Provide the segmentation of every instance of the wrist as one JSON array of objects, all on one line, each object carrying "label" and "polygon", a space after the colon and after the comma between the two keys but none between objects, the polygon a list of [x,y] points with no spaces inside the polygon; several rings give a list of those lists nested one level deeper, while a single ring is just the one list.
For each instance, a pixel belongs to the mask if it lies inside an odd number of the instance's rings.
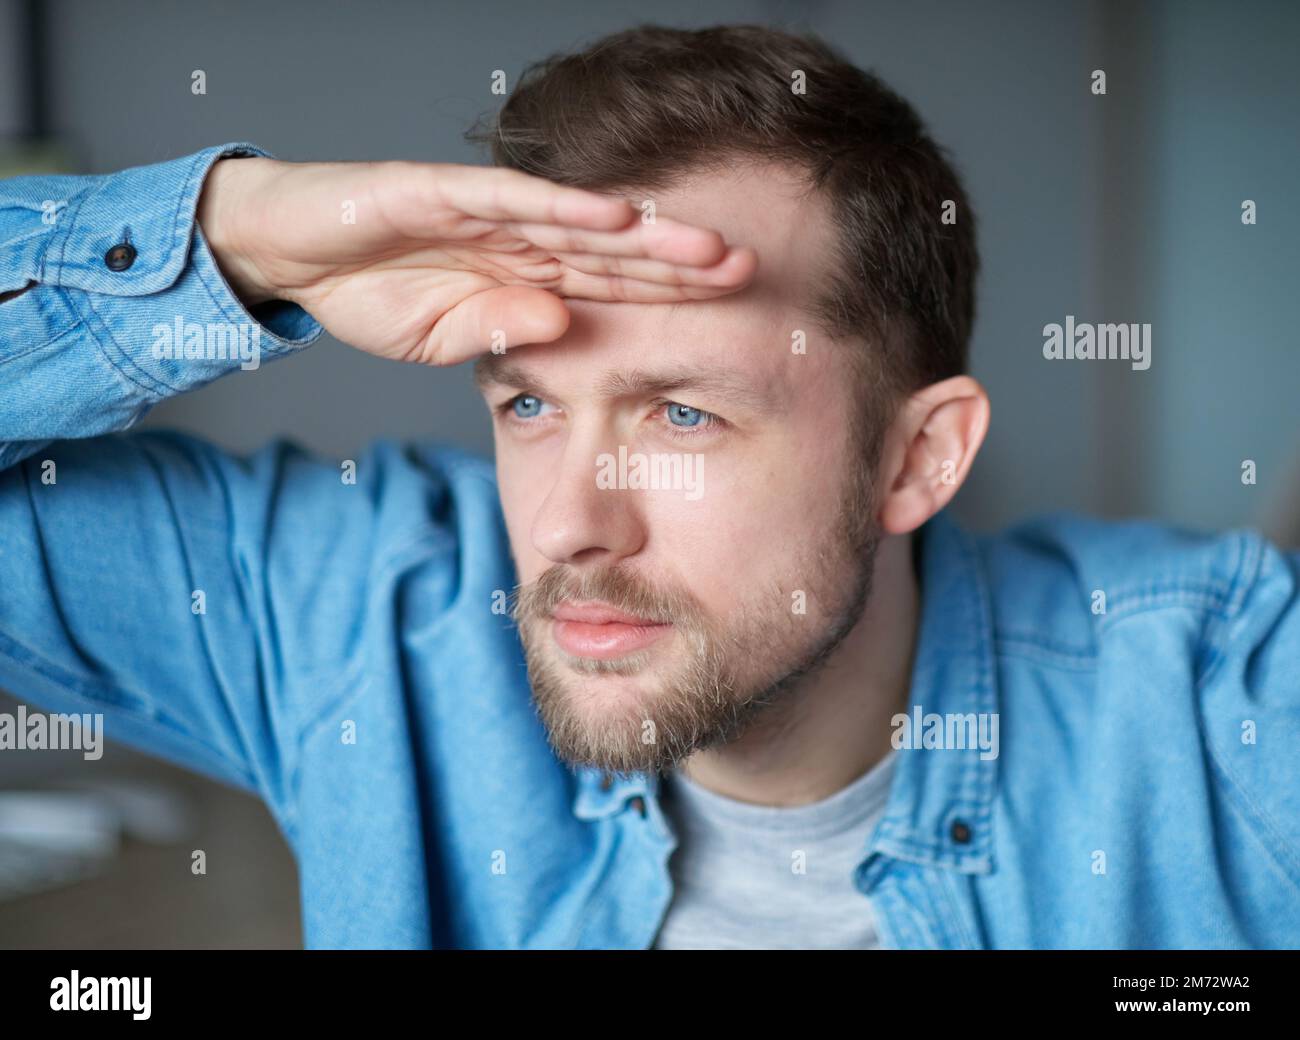
[{"label": "wrist", "polygon": [[256,185],[263,182],[277,164],[277,160],[262,157],[228,158],[217,161],[208,172],[198,203],[197,220],[220,271],[232,290],[247,308],[278,298],[277,292],[262,276],[256,261],[255,242],[246,229],[257,227],[256,217],[249,211],[254,209]]}]

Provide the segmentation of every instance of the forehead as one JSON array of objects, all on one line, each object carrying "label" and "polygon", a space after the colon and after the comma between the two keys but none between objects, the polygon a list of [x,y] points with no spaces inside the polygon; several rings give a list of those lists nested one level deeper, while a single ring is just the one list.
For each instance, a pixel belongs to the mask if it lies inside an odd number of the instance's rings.
[{"label": "forehead", "polygon": [[[707,365],[751,379],[768,389],[787,389],[793,332],[803,329],[811,343],[815,336],[810,305],[819,287],[833,241],[827,204],[798,171],[785,165],[750,162],[720,170],[696,171],[663,190],[625,193],[640,210],[646,200],[653,201],[656,215],[718,230],[730,245],[747,245],[758,253],[758,269],[752,282],[740,291],[714,299],[673,304],[645,304],[566,299],[573,321],[563,337],[554,343],[531,346],[511,358],[511,369],[527,368],[550,380],[580,379],[593,385],[613,369]],[[504,357],[489,355],[479,361],[480,379],[505,366]]]},{"label": "forehead", "polygon": [[[750,294],[776,299],[793,309],[805,308],[811,300],[832,242],[828,205],[822,194],[813,191],[805,175],[787,164],[746,161],[734,163],[725,169],[694,172],[664,191],[644,193],[656,203],[656,211],[672,218],[720,231],[730,245],[749,245],[759,253],[760,265],[753,283],[733,298],[740,299]],[[644,200],[633,194],[632,201],[638,204]]]}]

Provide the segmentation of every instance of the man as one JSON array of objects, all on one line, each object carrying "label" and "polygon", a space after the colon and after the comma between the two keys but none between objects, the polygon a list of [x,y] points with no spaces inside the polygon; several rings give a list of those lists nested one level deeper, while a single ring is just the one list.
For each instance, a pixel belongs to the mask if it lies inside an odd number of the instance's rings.
[{"label": "man", "polygon": [[[968,475],[990,419],[987,395],[965,372],[977,265],[973,215],[957,176],[907,103],[816,40],[748,26],[683,31],[643,27],[534,67],[485,131],[501,170],[405,163],[287,165],[243,144],[106,177],[22,179],[0,186],[4,402],[0,414],[0,684],[52,710],[104,712],[110,735],[259,793],[275,815],[299,862],[307,945],[519,947],[953,947],[1288,946],[1300,939],[1300,614],[1296,561],[1247,532],[1215,538],[1054,516],[986,540],[964,534],[942,512]],[[472,360],[496,429],[496,469],[445,446],[385,444],[336,466],[279,443],[245,460],[177,434],[116,436],[158,401],[248,364],[248,343],[273,359],[304,349],[323,329],[374,355],[437,366]]]}]

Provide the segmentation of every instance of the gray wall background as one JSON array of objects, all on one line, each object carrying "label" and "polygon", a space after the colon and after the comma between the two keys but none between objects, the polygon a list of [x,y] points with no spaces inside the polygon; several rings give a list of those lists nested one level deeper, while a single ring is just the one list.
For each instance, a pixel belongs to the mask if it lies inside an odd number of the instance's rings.
[{"label": "gray wall background", "polygon": [[[1300,7],[1290,3],[935,2],[730,2],[592,3],[242,2],[187,4],[150,0],[89,3],[52,3],[52,118],[84,170],[95,172],[158,161],[227,140],[252,140],[282,158],[482,161],[460,136],[473,117],[498,105],[488,80],[497,67],[513,78],[532,60],[645,20],[687,26],[733,21],[773,22],[820,32],[912,100],[963,169],[980,223],[984,266],[973,358],[995,406],[990,438],[956,509],[971,524],[988,527],[1046,508],[1143,515],[1200,527],[1275,522],[1289,506],[1300,449],[1294,399],[1300,368],[1289,304],[1295,290],[1300,210],[1293,199],[1300,160]],[[352,456],[373,436],[434,437],[491,453],[490,426],[464,369],[434,371],[372,359],[326,340],[302,356],[229,378],[157,409],[147,423],[185,428],[241,452],[283,434],[332,455]],[[1041,357],[1042,326],[1070,314],[1081,320],[1154,323],[1153,367],[1138,373],[1122,362],[1049,362]],[[1242,486],[1239,465],[1248,457],[1258,463],[1259,485]],[[1090,72],[1107,70],[1108,95],[1090,94]],[[1240,202],[1258,203],[1258,226],[1240,224]],[[189,92],[194,68],[207,72],[207,96]]]}]

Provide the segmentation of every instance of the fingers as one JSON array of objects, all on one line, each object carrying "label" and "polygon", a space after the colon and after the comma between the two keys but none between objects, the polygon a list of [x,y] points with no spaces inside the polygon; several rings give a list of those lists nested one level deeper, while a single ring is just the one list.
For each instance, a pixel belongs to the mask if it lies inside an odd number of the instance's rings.
[{"label": "fingers", "polygon": [[505,168],[434,164],[427,186],[439,202],[472,217],[501,222],[509,221],[601,230],[614,230],[627,226],[636,213],[629,202],[580,189],[555,184],[542,178]]},{"label": "fingers", "polygon": [[728,249],[723,236],[716,231],[687,224],[670,218],[661,217],[651,224],[637,222],[617,231],[591,230],[548,224],[514,224],[508,228],[547,252],[648,258],[675,264],[711,266],[722,260]]},{"label": "fingers", "polygon": [[580,258],[572,263],[566,260],[566,269],[556,290],[562,296],[602,301],[645,302],[674,302],[709,299],[733,292],[749,283],[757,268],[757,255],[750,247],[736,247],[729,251],[724,261],[713,268],[702,270],[668,265],[658,261],[597,257]]},{"label": "fingers", "polygon": [[[552,342],[562,337],[569,327],[570,315],[560,296],[610,302],[668,303],[707,299],[732,292],[751,279],[757,267],[757,255],[747,246],[729,250],[724,261],[706,272],[692,271],[686,276],[699,279],[696,284],[673,280],[665,284],[645,278],[675,278],[673,265],[648,260],[642,261],[602,257],[591,258],[591,266],[599,267],[610,262],[633,266],[624,273],[589,273],[570,266],[554,291],[527,286],[509,285],[477,292],[446,312],[434,325],[413,360],[436,365],[459,364],[495,349],[508,349],[520,345]],[[636,264],[655,265],[653,269],[635,270]]]},{"label": "fingers", "polygon": [[652,223],[635,220],[635,210],[629,202],[577,188],[558,185],[539,177],[504,168],[439,165],[434,183],[444,204],[450,205],[466,216],[495,222],[548,252],[636,257],[702,267],[718,264],[729,251],[723,236],[716,231],[662,216]]},{"label": "fingers", "polygon": [[634,291],[633,283],[649,283],[660,286],[692,286],[730,291],[740,288],[750,280],[756,268],[756,257],[753,250],[746,247],[730,247],[720,262],[708,267],[695,267],[658,260],[597,254],[556,252],[554,256],[574,272],[623,281],[625,293]]}]

